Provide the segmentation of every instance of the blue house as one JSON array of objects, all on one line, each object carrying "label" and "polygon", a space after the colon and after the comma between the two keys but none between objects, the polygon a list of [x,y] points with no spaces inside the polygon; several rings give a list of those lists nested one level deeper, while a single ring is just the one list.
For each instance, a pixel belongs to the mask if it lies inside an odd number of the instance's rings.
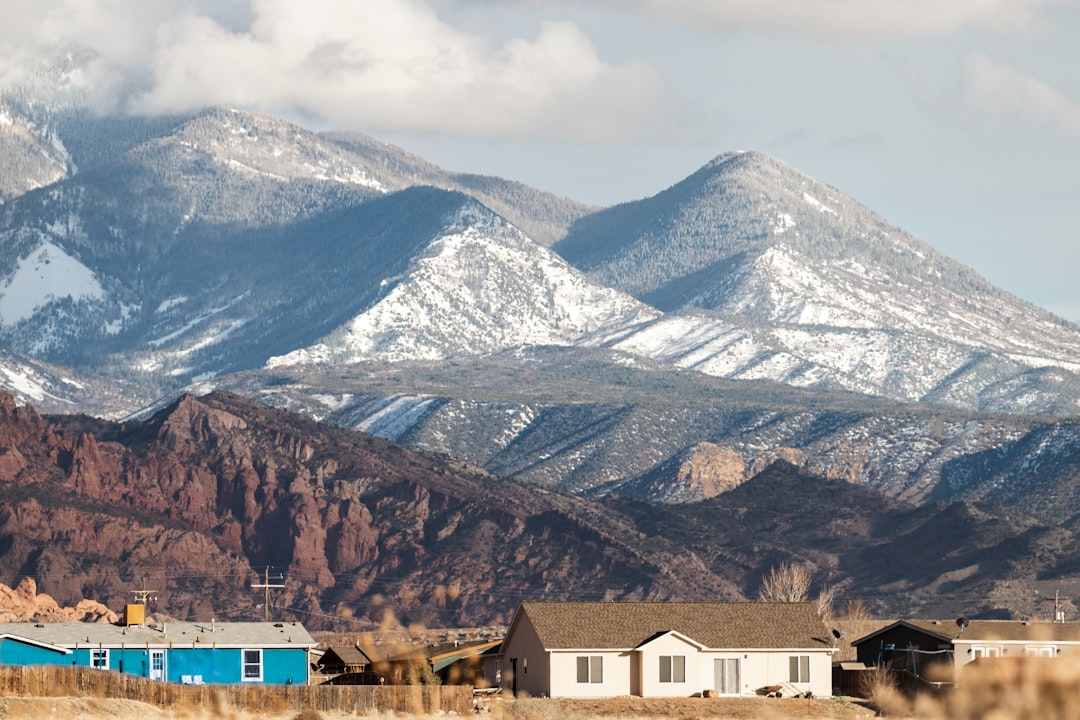
[{"label": "blue house", "polygon": [[105,669],[170,682],[200,684],[260,683],[280,685],[307,684],[309,677],[309,653],[317,644],[299,623],[242,622],[222,623],[212,621],[207,623],[178,622],[117,625],[90,623],[0,623],[0,665],[70,665]]}]

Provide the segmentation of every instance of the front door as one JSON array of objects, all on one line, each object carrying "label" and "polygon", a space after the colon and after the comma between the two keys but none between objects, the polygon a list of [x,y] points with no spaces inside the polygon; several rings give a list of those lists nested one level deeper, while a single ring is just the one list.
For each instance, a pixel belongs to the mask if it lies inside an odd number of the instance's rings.
[{"label": "front door", "polygon": [[721,695],[735,695],[740,693],[740,658],[721,658],[714,660],[714,680],[715,688]]},{"label": "front door", "polygon": [[156,680],[165,680],[166,676],[165,668],[166,656],[166,651],[163,649],[153,649],[149,651],[149,678]]}]

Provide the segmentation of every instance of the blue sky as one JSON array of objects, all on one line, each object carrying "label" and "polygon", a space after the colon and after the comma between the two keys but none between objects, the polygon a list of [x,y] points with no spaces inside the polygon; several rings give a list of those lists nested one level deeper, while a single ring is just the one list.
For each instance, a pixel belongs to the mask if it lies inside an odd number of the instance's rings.
[{"label": "blue sky", "polygon": [[218,104],[277,113],[318,129],[356,129],[395,142],[447,168],[501,175],[592,203],[607,204],[648,196],[680,180],[721,152],[738,149],[762,150],[843,191],[1004,288],[1072,320],[1080,320],[1080,285],[1072,278],[1080,262],[1076,216],[1080,186],[1080,2],[1075,0],[337,0],[7,0],[0,35],[0,83],[13,82],[62,47],[90,47],[100,58],[78,79],[99,107],[138,113],[168,112]]}]

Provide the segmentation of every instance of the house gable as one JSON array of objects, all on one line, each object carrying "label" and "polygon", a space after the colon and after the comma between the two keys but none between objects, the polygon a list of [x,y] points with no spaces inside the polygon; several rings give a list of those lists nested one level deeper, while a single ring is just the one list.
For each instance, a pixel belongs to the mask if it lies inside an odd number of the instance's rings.
[{"label": "house gable", "polygon": [[704,645],[676,631],[667,631],[658,634],[642,642],[636,649],[643,651],[647,651],[650,646],[661,643],[668,644],[668,641],[673,639],[681,642],[689,646],[696,651],[700,651],[705,649]]}]

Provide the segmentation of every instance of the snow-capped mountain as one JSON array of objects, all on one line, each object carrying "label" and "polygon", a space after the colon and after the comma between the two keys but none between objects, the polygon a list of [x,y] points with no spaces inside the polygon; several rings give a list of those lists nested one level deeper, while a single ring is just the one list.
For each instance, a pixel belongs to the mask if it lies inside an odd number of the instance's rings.
[{"label": "snow-capped mountain", "polygon": [[[72,155],[87,158],[83,171],[7,203],[0,227],[0,338],[14,349],[57,362],[83,366],[116,365],[182,383],[252,366],[310,345],[365,310],[399,281],[411,260],[464,211],[465,195],[414,187],[430,175],[446,187],[457,185],[455,174],[426,169],[402,151],[353,136],[332,141],[275,118],[229,110],[212,110],[167,124],[164,133],[145,141],[129,143],[117,157],[106,161],[80,150]],[[533,223],[556,232],[585,207],[534,191],[542,212]],[[512,193],[514,183],[461,175],[465,183],[482,187],[481,197]],[[503,239],[561,261],[508,226]],[[566,318],[607,311],[566,307]],[[102,120],[85,132],[106,134]],[[549,214],[560,207],[564,220],[552,220]],[[498,292],[493,285],[485,302],[492,304]],[[71,144],[81,147],[86,141],[76,134]],[[349,152],[345,146],[364,147],[364,153]],[[411,182],[401,167],[414,169]],[[528,221],[529,208],[516,213]],[[536,332],[528,339],[548,340]]]},{"label": "snow-capped mountain", "polygon": [[746,152],[720,156],[687,179],[652,198],[611,208],[583,218],[554,249],[598,282],[624,290],[670,314],[631,337],[620,337],[614,347],[723,377],[772,379],[796,385],[840,388],[908,401],[931,401],[991,411],[1068,414],[1080,412],[1080,328],[990,285],[973,271],[945,257],[842,194],[775,159],[758,153]]}]

